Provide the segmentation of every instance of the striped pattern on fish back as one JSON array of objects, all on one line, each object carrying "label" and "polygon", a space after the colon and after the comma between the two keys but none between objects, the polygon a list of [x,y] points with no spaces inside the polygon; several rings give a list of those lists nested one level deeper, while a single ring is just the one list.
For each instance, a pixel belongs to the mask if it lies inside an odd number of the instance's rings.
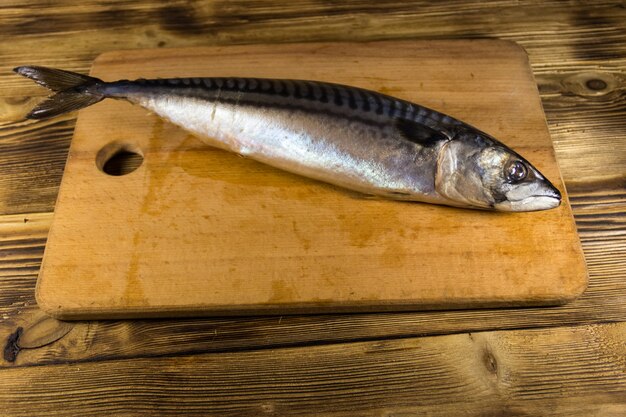
[{"label": "striped pattern on fish back", "polygon": [[223,102],[231,101],[240,104],[248,104],[258,106],[270,106],[298,108],[308,111],[326,111],[331,110],[338,114],[348,116],[358,113],[369,116],[368,119],[376,119],[380,121],[386,119],[403,118],[433,126],[451,126],[463,124],[456,119],[428,108],[403,100],[365,89],[337,84],[313,81],[249,78],[231,78],[212,77],[203,78],[139,79],[133,84],[149,87],[174,89],[187,96],[205,97]]}]

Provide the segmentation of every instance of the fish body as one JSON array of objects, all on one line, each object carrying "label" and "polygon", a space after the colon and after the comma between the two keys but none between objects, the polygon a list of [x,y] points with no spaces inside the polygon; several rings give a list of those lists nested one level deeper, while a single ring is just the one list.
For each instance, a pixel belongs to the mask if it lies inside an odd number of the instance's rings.
[{"label": "fish body", "polygon": [[17,72],[34,80],[58,93],[42,103],[28,115],[32,118],[47,118],[93,104],[105,98],[122,99],[141,106],[187,130],[212,146],[231,151],[281,169],[364,193],[394,199],[433,203],[460,207],[509,211],[529,211],[549,209],[559,205],[561,197],[557,189],[530,163],[490,135],[449,116],[416,104],[364,89],[329,83],[299,80],[278,80],[247,78],[183,78],[106,82],[79,74],[41,67],[17,67]]}]

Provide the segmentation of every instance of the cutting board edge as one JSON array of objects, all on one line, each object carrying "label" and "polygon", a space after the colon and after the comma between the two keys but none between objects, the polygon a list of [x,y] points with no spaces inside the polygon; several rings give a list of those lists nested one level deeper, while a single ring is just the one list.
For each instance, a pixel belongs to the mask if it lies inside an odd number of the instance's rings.
[{"label": "cutting board edge", "polygon": [[[542,126],[550,140],[550,151],[555,162],[556,169],[558,176],[558,181],[553,182],[562,194],[561,205],[566,206],[568,214],[569,220],[576,230],[576,221],[572,205],[570,200],[569,191],[566,186],[561,167],[550,131],[537,81],[531,65],[527,51],[520,45],[513,41],[509,41],[520,49],[526,57],[527,64],[526,68],[528,69],[530,79],[535,87],[537,101],[543,115],[543,121]],[[576,239],[575,243],[578,261],[581,265],[582,272],[585,276],[584,284],[573,300],[580,296],[587,288],[589,280],[589,269],[583,248],[579,233],[575,232]]]},{"label": "cutting board edge", "polygon": [[[494,44],[498,44],[510,49],[513,54],[519,54],[529,63],[529,57],[528,53],[524,47],[518,43],[509,39],[491,38],[470,38],[460,39],[450,38],[448,39],[432,39],[426,40],[422,39],[382,40],[365,40],[361,41],[357,40],[350,41],[322,42],[318,41],[308,42],[289,42],[281,43],[279,47],[288,49],[292,48],[297,49],[302,45],[309,46],[313,44],[326,44],[330,43],[334,45],[379,45],[418,44],[426,41],[430,43],[449,44],[453,44],[458,45],[464,43],[470,45],[482,44],[487,43]],[[245,49],[248,47],[255,47],[260,48],[267,47],[269,48],[277,46],[271,43],[256,43],[252,42],[233,45],[202,45],[188,46],[180,48],[144,48],[132,50],[136,55],[135,59],[140,60],[146,55],[152,57],[156,56],[170,58],[170,53],[173,49],[179,54],[197,54],[198,50],[204,48],[225,48],[230,50]],[[130,50],[112,50],[99,53],[93,60],[90,69],[90,75],[96,65],[115,63],[119,59],[120,55],[126,55]],[[124,60],[128,60],[128,56],[124,56]]]},{"label": "cutting board edge", "polygon": [[317,302],[303,302],[297,305],[290,303],[279,304],[215,305],[204,304],[192,306],[187,305],[175,306],[107,306],[93,305],[89,307],[78,305],[63,305],[64,299],[58,300],[53,297],[44,297],[40,290],[42,279],[38,280],[36,291],[36,300],[39,307],[50,316],[62,320],[163,318],[168,317],[209,317],[232,316],[260,316],[359,313],[437,311],[482,309],[514,307],[554,307],[563,305],[575,300],[586,290],[588,283],[588,275],[581,277],[579,285],[561,293],[548,294],[523,300],[516,298],[503,298],[499,300],[469,299],[448,300],[444,303],[432,300],[410,301],[404,300],[398,301],[390,300],[373,302],[369,300],[347,303],[343,300],[341,304]]}]

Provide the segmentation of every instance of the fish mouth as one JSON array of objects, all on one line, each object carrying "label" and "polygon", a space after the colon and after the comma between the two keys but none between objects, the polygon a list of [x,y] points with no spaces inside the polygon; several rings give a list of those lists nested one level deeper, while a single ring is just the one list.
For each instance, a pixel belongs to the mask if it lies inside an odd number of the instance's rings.
[{"label": "fish mouth", "polygon": [[539,211],[552,209],[558,207],[561,203],[562,198],[560,193],[555,187],[541,194],[532,195],[519,200],[506,200],[495,205],[495,209],[505,211],[518,212]]}]

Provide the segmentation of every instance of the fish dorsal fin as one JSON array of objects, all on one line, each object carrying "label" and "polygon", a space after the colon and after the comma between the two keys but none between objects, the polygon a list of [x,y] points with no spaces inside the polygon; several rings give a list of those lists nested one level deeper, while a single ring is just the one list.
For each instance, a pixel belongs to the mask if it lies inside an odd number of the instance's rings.
[{"label": "fish dorsal fin", "polygon": [[394,121],[394,125],[404,139],[425,147],[431,147],[442,141],[446,141],[450,138],[443,133],[427,126],[409,119],[401,118],[396,118]]}]

